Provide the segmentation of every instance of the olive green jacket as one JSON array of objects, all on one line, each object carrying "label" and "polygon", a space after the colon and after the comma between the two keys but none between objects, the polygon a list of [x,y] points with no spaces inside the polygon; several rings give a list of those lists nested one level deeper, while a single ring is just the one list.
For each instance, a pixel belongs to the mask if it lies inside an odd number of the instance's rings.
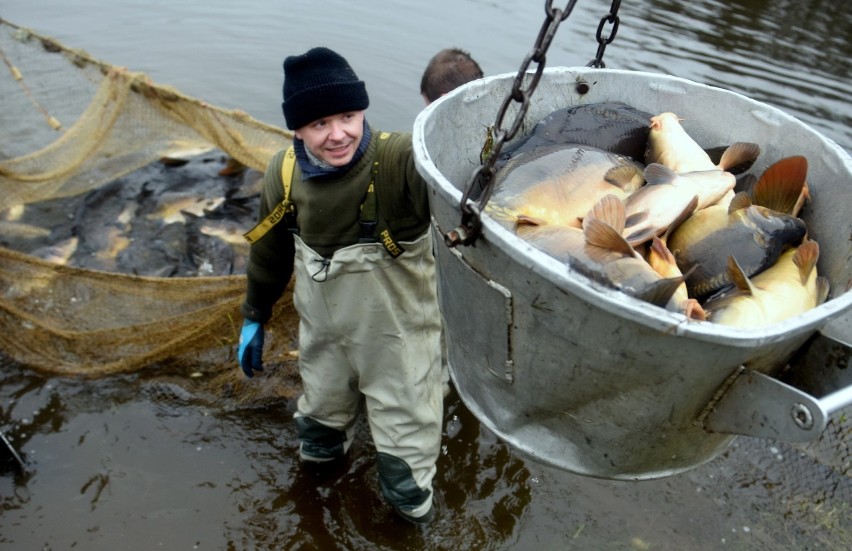
[{"label": "olive green jacket", "polygon": [[[301,240],[319,254],[331,258],[336,250],[359,243],[359,211],[370,183],[374,179],[377,200],[378,220],[376,235],[388,228],[397,242],[414,240],[427,230],[430,222],[427,184],[416,170],[410,133],[371,132],[371,140],[365,153],[351,169],[339,177],[304,179],[297,163],[293,175],[290,197],[296,208],[296,222]],[[292,275],[295,250],[292,233],[282,221],[251,245],[247,270],[247,295],[240,311],[245,318],[263,323],[268,321],[273,305],[282,295]],[[281,170],[285,152],[281,151],[272,158],[265,173],[258,219],[263,220],[285,198]]]}]

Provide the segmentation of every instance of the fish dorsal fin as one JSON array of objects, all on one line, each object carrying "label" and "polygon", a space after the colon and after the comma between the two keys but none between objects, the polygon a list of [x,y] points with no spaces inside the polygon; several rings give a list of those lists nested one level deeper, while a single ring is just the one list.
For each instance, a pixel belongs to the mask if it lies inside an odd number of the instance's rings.
[{"label": "fish dorsal fin", "polygon": [[647,185],[654,185],[671,184],[677,177],[677,173],[673,170],[659,163],[652,163],[647,165],[643,173],[646,181]]},{"label": "fish dorsal fin", "polygon": [[664,308],[679,287],[684,282],[684,277],[680,276],[679,277],[665,278],[656,281],[645,287],[634,295],[637,298],[660,307]]},{"label": "fish dorsal fin", "polygon": [[587,214],[583,221],[587,218],[594,218],[599,220],[610,226],[619,233],[623,232],[625,225],[625,207],[623,202],[617,197],[611,194],[607,194],[598,201]]},{"label": "fish dorsal fin", "polygon": [[610,168],[604,175],[604,180],[609,183],[627,192],[631,191],[635,186],[631,185],[637,177],[643,177],[642,173],[637,166],[625,163]]},{"label": "fish dorsal fin", "polygon": [[795,206],[806,189],[806,178],[808,166],[807,159],[803,156],[792,156],[781,159],[767,168],[760,177],[753,190],[752,195],[755,203],[775,211],[787,214],[793,214]]},{"label": "fish dorsal fin", "polygon": [[811,273],[815,269],[819,256],[819,246],[817,242],[812,240],[806,240],[797,248],[792,260],[798,269],[802,284],[806,283]]},{"label": "fish dorsal fin", "polygon": [[817,289],[816,304],[819,305],[823,303],[827,300],[830,288],[829,282],[827,278],[823,276],[818,276],[816,281]]},{"label": "fish dorsal fin", "polygon": [[748,170],[760,154],[760,147],[758,144],[749,142],[736,142],[727,149],[722,156],[717,166],[721,170],[736,173],[740,173]]},{"label": "fish dorsal fin", "polygon": [[583,229],[586,240],[588,244],[629,256],[636,256],[637,254],[627,241],[615,229],[604,222],[594,217],[587,216],[584,220],[583,225]]},{"label": "fish dorsal fin", "polygon": [[738,263],[732,255],[728,255],[727,269],[733,284],[741,291],[753,295],[754,288],[751,282]]},{"label": "fish dorsal fin", "polygon": [[738,210],[752,206],[752,200],[750,195],[746,192],[740,192],[735,194],[731,201],[729,205],[728,212],[730,214]]}]

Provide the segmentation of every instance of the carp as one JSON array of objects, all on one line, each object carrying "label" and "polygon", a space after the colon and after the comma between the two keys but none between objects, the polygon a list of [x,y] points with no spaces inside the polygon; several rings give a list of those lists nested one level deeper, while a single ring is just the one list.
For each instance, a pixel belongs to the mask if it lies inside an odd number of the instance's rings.
[{"label": "carp", "polygon": [[572,269],[594,281],[670,311],[682,313],[694,319],[704,319],[704,313],[697,301],[676,294],[684,280],[683,276],[663,277],[655,271],[642,256],[620,236],[624,221],[624,204],[615,195],[606,195],[583,218],[582,229],[557,225],[525,226],[519,230],[519,235],[533,246],[566,264]]},{"label": "carp", "polygon": [[526,152],[553,145],[584,145],[628,157],[643,164],[649,133],[648,121],[653,115],[621,102],[601,102],[572,106],[556,110],[539,121],[532,129],[530,133],[501,154],[496,165],[499,168],[511,158]]},{"label": "carp", "polygon": [[623,237],[633,246],[640,244],[664,233],[674,221],[683,216],[685,211],[695,198],[695,210],[711,205],[735,187],[736,179],[731,173],[716,169],[679,173],[663,165],[655,163],[646,167],[644,173],[646,184],[627,198],[625,205],[627,218]]},{"label": "carp", "polygon": [[549,147],[527,152],[512,159],[497,173],[495,189],[485,210],[497,218],[515,218],[517,223],[550,224],[580,228],[582,218],[604,195],[613,195],[623,200],[644,184],[643,169],[642,165],[625,156],[612,153],[588,146],[565,145]]},{"label": "carp", "polygon": [[817,263],[819,256],[819,247],[816,241],[806,240],[798,247],[784,252],[775,264],[749,280],[733,255],[728,258],[728,267],[735,287],[715,295],[704,303],[708,321],[735,327],[759,327],[779,322],[805,312],[821,304],[826,300],[829,290],[828,280],[817,273]]}]

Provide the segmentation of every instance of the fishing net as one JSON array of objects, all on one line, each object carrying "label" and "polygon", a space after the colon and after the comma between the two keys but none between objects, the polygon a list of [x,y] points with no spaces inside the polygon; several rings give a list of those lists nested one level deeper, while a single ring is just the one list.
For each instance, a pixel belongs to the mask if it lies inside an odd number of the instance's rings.
[{"label": "fishing net", "polygon": [[[258,122],[243,112],[220,109],[155,83],[144,74],[110,65],[0,18],[0,98],[0,290],[0,348],[20,363],[46,372],[93,377],[132,371],[156,364],[202,372],[235,371],[234,347],[240,330],[239,306],[245,289],[245,249],[236,237],[252,227],[258,193],[255,184],[272,155],[292,142],[289,132]],[[296,317],[289,296],[283,300],[268,333],[267,363],[292,371],[295,360]]]}]

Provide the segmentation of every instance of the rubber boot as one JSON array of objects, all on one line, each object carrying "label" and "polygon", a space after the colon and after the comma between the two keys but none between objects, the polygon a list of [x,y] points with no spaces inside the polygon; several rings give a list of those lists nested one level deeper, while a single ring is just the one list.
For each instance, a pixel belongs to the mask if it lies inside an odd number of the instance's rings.
[{"label": "rubber boot", "polygon": [[309,417],[296,417],[296,421],[300,443],[299,455],[302,461],[323,463],[343,458],[347,452],[351,444],[354,431],[354,426],[344,431],[330,428]]},{"label": "rubber boot", "polygon": [[405,461],[384,452],[377,452],[377,467],[382,494],[401,518],[416,524],[425,524],[431,521],[434,516],[431,490],[423,490],[416,484],[410,468]]}]

